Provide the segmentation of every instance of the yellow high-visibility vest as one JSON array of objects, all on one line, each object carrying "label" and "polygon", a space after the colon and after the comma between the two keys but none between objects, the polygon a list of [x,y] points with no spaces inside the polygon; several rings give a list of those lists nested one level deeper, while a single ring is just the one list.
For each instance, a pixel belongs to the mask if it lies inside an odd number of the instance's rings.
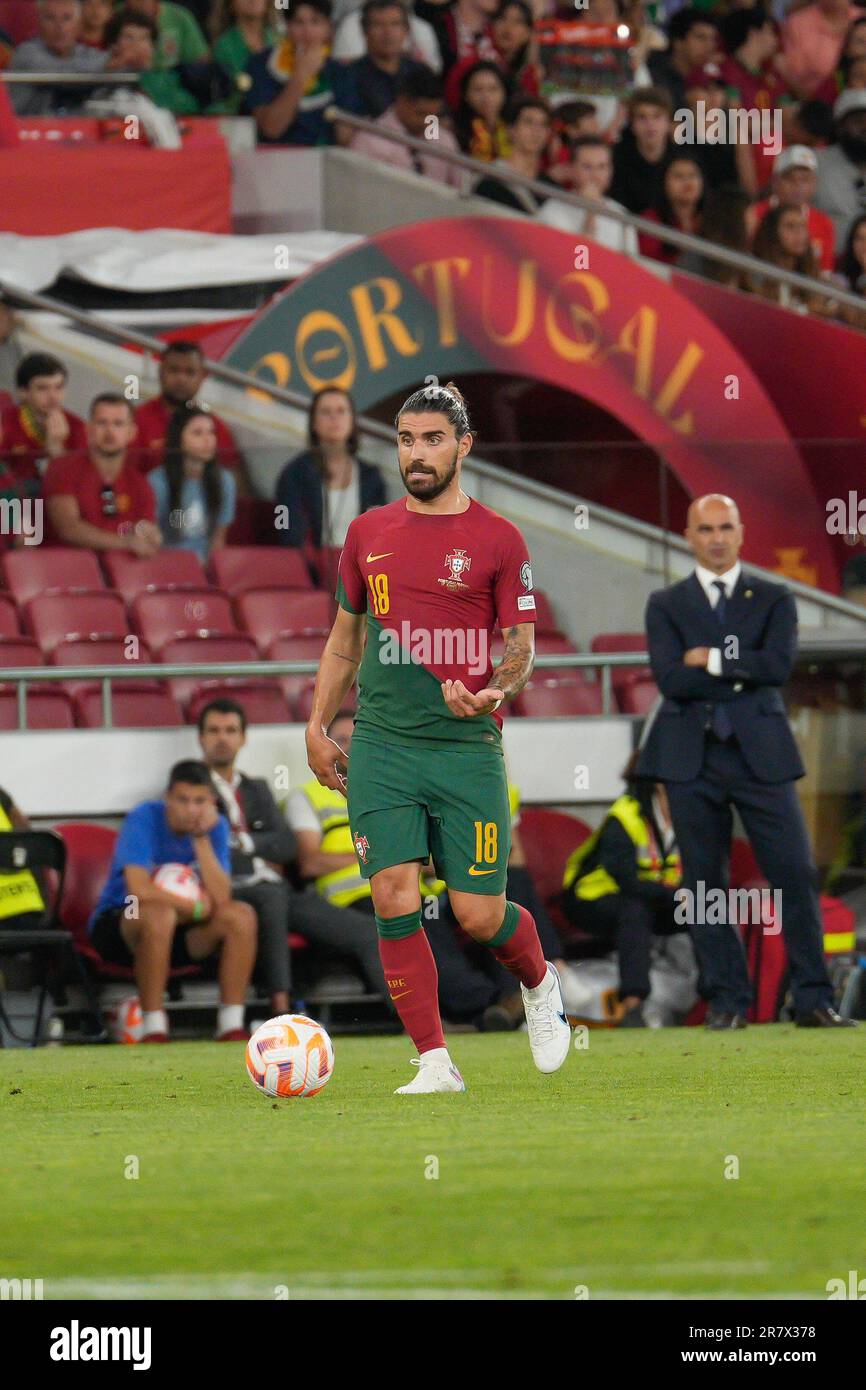
[{"label": "yellow high-visibility vest", "polygon": [[[653,849],[649,830],[636,798],[627,794],[616,799],[607,815],[616,819],[622,825],[635,847],[637,874],[639,879],[650,880],[674,887],[679,885],[681,878],[681,860],[676,848],[663,856]],[[585,901],[591,901],[620,891],[619,886],[603,865],[599,865],[582,874],[582,868],[591,858],[604,827],[604,822],[568,859],[563,879],[563,889],[572,888],[576,896]]]},{"label": "yellow high-visibility vest", "polygon": [[[322,786],[314,777],[300,788],[317,816],[322,835],[321,852],[328,854],[356,854],[349,823],[346,798],[339,792]],[[345,907],[371,894],[370,881],[363,878],[356,862],[336,869],[315,879],[315,888],[320,895],[336,906]]]},{"label": "yellow high-visibility vest", "polygon": [[[26,913],[44,911],[44,903],[33,874],[28,869],[9,874],[0,873],[0,920]],[[13,831],[14,827],[8,815],[0,804],[0,833]]]}]

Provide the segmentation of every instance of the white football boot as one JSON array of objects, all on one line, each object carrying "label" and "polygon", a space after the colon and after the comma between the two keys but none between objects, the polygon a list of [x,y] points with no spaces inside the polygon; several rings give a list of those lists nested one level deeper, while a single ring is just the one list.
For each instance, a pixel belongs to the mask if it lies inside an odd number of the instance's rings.
[{"label": "white football boot", "polygon": [[442,1092],[463,1092],[467,1089],[459,1072],[444,1049],[436,1049],[432,1052],[423,1054],[420,1059],[412,1059],[412,1065],[418,1069],[416,1075],[410,1083],[397,1089],[393,1094],[424,1094]]},{"label": "white football boot", "polygon": [[531,1051],[535,1065],[542,1073],[551,1073],[559,1069],[566,1059],[571,1041],[571,1029],[566,1016],[559,975],[554,966],[547,961],[547,973],[538,986],[531,990],[521,986]]}]

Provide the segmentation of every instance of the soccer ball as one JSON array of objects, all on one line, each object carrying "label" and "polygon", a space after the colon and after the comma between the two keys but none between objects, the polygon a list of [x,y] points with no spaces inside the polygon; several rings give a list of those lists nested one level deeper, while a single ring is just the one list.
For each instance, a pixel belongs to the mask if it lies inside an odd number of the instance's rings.
[{"label": "soccer ball", "polygon": [[143,1035],[143,1016],[140,1001],[135,995],[120,1000],[107,1011],[107,1020],[110,1034],[116,1042],[127,1044],[139,1043]]},{"label": "soccer ball", "polygon": [[201,898],[201,884],[197,874],[193,868],[187,865],[176,863],[167,863],[159,867],[153,876],[154,883],[167,892],[193,903]]},{"label": "soccer ball", "polygon": [[321,1025],[307,1016],[287,1014],[276,1017],[259,1026],[249,1039],[246,1050],[246,1068],[253,1083],[269,1097],[312,1097],[320,1092],[331,1077],[334,1067],[334,1053],[329,1035]]}]

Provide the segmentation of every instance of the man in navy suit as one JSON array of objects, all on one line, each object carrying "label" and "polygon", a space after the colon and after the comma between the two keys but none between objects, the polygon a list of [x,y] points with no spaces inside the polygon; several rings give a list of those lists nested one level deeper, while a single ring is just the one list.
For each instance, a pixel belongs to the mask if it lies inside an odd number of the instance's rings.
[{"label": "man in navy suit", "polygon": [[[643,746],[637,774],[665,783],[691,903],[706,902],[712,889],[727,892],[733,806],[739,813],[759,865],[781,903],[782,929],[789,959],[796,1023],[810,1027],[850,1026],[832,1009],[832,990],[824,960],[816,872],[794,783],[805,772],[787,720],[780,689],[789,677],[796,656],[797,624],[795,601],[786,587],[743,572],[738,558],[744,531],[734,501],[713,493],[691,503],[685,535],[698,563],[694,574],[650,597],[645,620],[653,675],[664,698]],[[727,920],[690,923],[709,1011],[706,1026],[715,1030],[745,1027],[752,994],[739,928]]]}]

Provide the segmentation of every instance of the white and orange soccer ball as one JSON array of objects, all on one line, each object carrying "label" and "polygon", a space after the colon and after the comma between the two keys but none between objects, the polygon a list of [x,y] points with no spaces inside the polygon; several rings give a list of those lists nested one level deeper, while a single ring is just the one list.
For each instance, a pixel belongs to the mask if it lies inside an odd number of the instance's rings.
[{"label": "white and orange soccer ball", "polygon": [[125,1044],[132,1044],[140,1042],[143,1035],[143,1016],[140,1001],[137,996],[130,996],[117,1001],[106,1013],[109,1032],[114,1041]]},{"label": "white and orange soccer ball", "polygon": [[190,866],[178,863],[168,863],[160,866],[153,875],[153,882],[160,888],[192,903],[200,899],[202,891],[201,883],[195,869]]},{"label": "white and orange soccer ball", "polygon": [[310,1097],[319,1093],[331,1077],[334,1067],[333,1043],[322,1025],[307,1016],[289,1014],[275,1017],[260,1025],[248,1040],[246,1051],[246,1065],[250,1078],[260,1091],[271,1097]]}]

